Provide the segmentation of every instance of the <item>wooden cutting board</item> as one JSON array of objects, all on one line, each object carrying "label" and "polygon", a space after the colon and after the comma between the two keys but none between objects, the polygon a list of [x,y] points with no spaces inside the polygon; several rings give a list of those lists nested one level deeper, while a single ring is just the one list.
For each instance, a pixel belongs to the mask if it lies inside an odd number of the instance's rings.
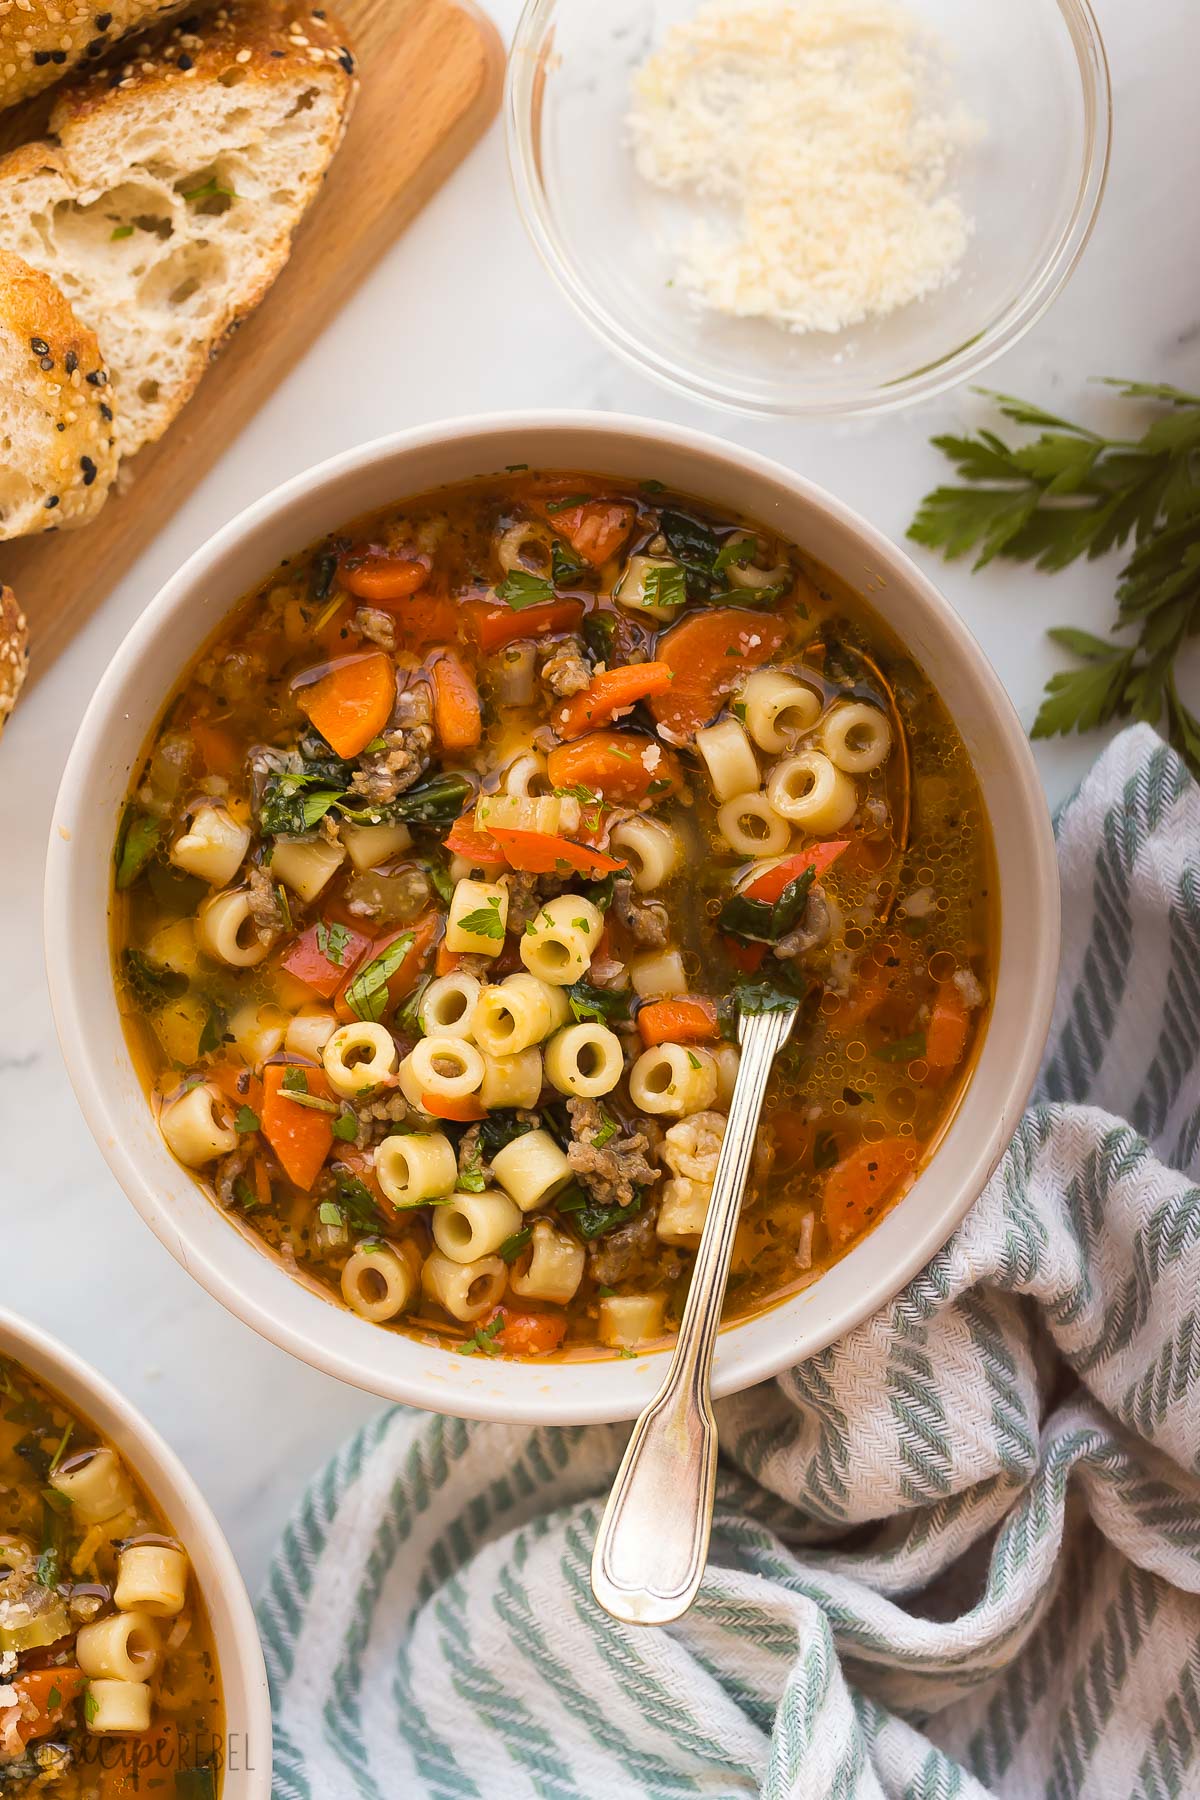
[{"label": "wooden cutting board", "polygon": [[[360,88],[351,124],[320,195],[297,233],[291,259],[257,311],[241,326],[165,436],[129,462],[99,517],[85,528],[0,544],[0,577],[14,589],[30,620],[32,680],[44,672],[334,315],[381,255],[474,143],[498,110],[505,55],[495,26],[467,0],[337,0],[337,11],[359,60]],[[26,110],[17,128],[26,139],[43,129],[45,99]],[[15,141],[11,125],[2,138]]]}]

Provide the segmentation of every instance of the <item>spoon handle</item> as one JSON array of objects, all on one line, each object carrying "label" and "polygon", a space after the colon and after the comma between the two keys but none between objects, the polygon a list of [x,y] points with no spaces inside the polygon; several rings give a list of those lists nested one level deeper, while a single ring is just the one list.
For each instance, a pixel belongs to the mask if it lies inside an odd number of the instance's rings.
[{"label": "spoon handle", "polygon": [[738,1021],[742,1052],[705,1223],[673,1356],[663,1386],[636,1422],[607,1503],[595,1544],[591,1575],[593,1595],[611,1616],[630,1624],[665,1624],[681,1616],[693,1602],[706,1562],[715,1489],[717,1436],[710,1392],[711,1365],[728,1276],[731,1253],[765,1091],[774,1057],[790,1035],[797,1009],[743,1015]]}]

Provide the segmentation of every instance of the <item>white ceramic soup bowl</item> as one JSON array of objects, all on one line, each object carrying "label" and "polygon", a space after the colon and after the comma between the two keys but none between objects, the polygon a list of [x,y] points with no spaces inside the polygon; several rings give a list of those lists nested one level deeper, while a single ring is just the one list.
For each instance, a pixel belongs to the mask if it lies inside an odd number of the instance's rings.
[{"label": "white ceramic soup bowl", "polygon": [[68,761],[53,819],[47,869],[46,923],[52,1003],[64,1056],[87,1121],[121,1185],[162,1243],[216,1298],[266,1337],[325,1371],[385,1397],[468,1417],[564,1424],[623,1419],[637,1414],[665,1372],[665,1355],[564,1364],[465,1357],[370,1324],[306,1287],[233,1227],[165,1148],[126,1047],[111,979],[107,910],[114,838],[132,771],[183,670],[240,597],[285,557],[361,514],[442,484],[519,465],[586,470],[660,482],[766,523],[819,558],[879,608],[939,690],[971,753],[991,822],[999,870],[1001,938],[994,1004],[975,1074],[932,1160],[903,1201],[837,1264],[789,1301],[721,1332],[715,1360],[714,1392],[734,1392],[815,1353],[887,1300],[939,1249],[983,1186],[1011,1137],[1033,1083],[1050,1020],[1059,944],[1059,893],[1053,838],[1042,791],[1023,731],[992,667],[952,608],[905,554],[830,495],[771,461],[689,430],[629,417],[552,412],[487,416],[413,429],[338,456],[276,490],[217,533],[163,589],[128,635],[97,688]]},{"label": "white ceramic soup bowl", "polygon": [[183,1465],[150,1425],[108,1381],[62,1344],[7,1310],[0,1307],[0,1357],[11,1359],[48,1387],[114,1447],[188,1553],[211,1622],[224,1701],[226,1742],[216,1750],[224,1765],[220,1800],[269,1800],[272,1734],[267,1678],[253,1612],[239,1570],[215,1516]]}]

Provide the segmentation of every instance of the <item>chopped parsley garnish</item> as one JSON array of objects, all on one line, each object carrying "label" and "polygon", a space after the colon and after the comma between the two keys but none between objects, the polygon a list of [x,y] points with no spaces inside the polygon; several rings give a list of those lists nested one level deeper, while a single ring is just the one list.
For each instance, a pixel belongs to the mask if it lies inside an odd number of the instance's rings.
[{"label": "chopped parsley garnish", "polygon": [[37,1558],[35,1566],[35,1575],[38,1582],[44,1588],[52,1589],[58,1585],[60,1577],[59,1556],[57,1550],[50,1548],[42,1551]]},{"label": "chopped parsley garnish", "polygon": [[333,1172],[338,1200],[354,1228],[378,1231],[380,1217],[375,1201],[369,1189],[360,1179],[344,1169],[336,1168]]},{"label": "chopped parsley garnish", "polygon": [[237,1111],[234,1121],[234,1128],[237,1133],[242,1134],[254,1132],[260,1130],[260,1119],[248,1105],[243,1104]]},{"label": "chopped parsley garnish", "polygon": [[232,1191],[233,1197],[242,1208],[247,1211],[255,1210],[259,1203],[256,1193],[244,1177],[240,1176],[234,1180]]},{"label": "chopped parsley garnish", "polygon": [[99,1705],[89,1685],[85,1690],[83,1702],[85,1720],[89,1725],[93,1723],[99,1711]]},{"label": "chopped parsley garnish", "polygon": [[560,540],[556,539],[552,547],[551,560],[551,582],[556,590],[577,585],[581,577],[588,573],[588,564]]},{"label": "chopped parsley garnish", "polygon": [[318,1207],[318,1219],[321,1224],[337,1229],[345,1228],[345,1215],[341,1207],[332,1201],[323,1201]]},{"label": "chopped parsley garnish", "polygon": [[560,500],[547,503],[544,509],[547,514],[554,514],[568,510],[587,503],[594,497],[589,494],[581,493],[568,496]]},{"label": "chopped parsley garnish", "polygon": [[895,1040],[876,1049],[873,1053],[876,1059],[888,1062],[907,1062],[923,1057],[926,1049],[926,1040],[924,1032],[918,1031],[903,1038]]},{"label": "chopped parsley garnish", "polygon": [[505,1325],[505,1314],[499,1312],[485,1326],[477,1327],[471,1338],[456,1347],[457,1353],[463,1355],[473,1355],[481,1352],[488,1355],[498,1355],[501,1347],[493,1341]]},{"label": "chopped parsley garnish", "polygon": [[575,1021],[606,1023],[612,1019],[624,1019],[629,1017],[630,1002],[627,991],[616,989],[600,989],[583,979],[566,988],[566,995]]},{"label": "chopped parsley garnish", "polygon": [[493,895],[488,898],[486,905],[463,916],[459,922],[461,929],[475,936],[498,941],[502,941],[505,935],[504,922],[500,914],[500,896]]},{"label": "chopped parsley garnish", "polygon": [[117,241],[129,238],[133,235],[134,229],[133,225],[126,225],[114,227],[110,235],[110,241]]},{"label": "chopped parsley garnish", "polygon": [[745,567],[752,561],[758,550],[758,540],[754,535],[745,536],[737,534],[725,542],[718,551],[712,565],[714,573],[720,573],[732,566]]},{"label": "chopped parsley garnish", "polygon": [[554,597],[554,588],[551,580],[520,569],[516,569],[509,572],[495,590],[496,598],[518,611],[534,605],[552,601]]},{"label": "chopped parsley garnish", "polygon": [[591,1141],[592,1147],[601,1148],[609,1142],[619,1131],[620,1127],[617,1121],[601,1106],[600,1111],[603,1122],[599,1129],[592,1134]]},{"label": "chopped parsley garnish", "polygon": [[308,1084],[306,1071],[298,1065],[288,1065],[284,1071],[281,1083],[283,1090],[287,1093],[293,1095],[297,1093],[308,1094]]},{"label": "chopped parsley garnish", "polygon": [[223,1040],[223,1021],[219,1013],[210,1009],[207,1014],[198,1042],[198,1054],[202,1056],[207,1055],[218,1049]]},{"label": "chopped parsley garnish", "polygon": [[389,1004],[388,983],[401,967],[412,949],[415,941],[412,931],[404,933],[365,965],[352,980],[345,994],[346,1004],[357,1018],[370,1022],[380,1022]]},{"label": "chopped parsley garnish", "polygon": [[508,1264],[513,1263],[532,1239],[532,1227],[527,1226],[514,1233],[500,1244],[497,1254]]},{"label": "chopped parsley garnish", "polygon": [[687,1055],[690,1066],[696,1070],[700,1070],[703,1066],[700,1060],[693,1051],[688,1050]]},{"label": "chopped parsley garnish", "polygon": [[337,1102],[309,1093],[306,1069],[296,1065],[289,1065],[285,1068],[281,1083],[282,1095],[293,1103],[309,1109],[335,1114],[340,1110]]},{"label": "chopped parsley garnish", "polygon": [[337,1118],[333,1120],[331,1128],[335,1139],[344,1142],[351,1143],[355,1142],[358,1132],[358,1122],[355,1114],[351,1108],[343,1108]]},{"label": "chopped parsley garnish", "polygon": [[560,1214],[569,1215],[571,1224],[585,1240],[591,1240],[603,1235],[632,1220],[641,1211],[642,1199],[640,1193],[627,1206],[604,1207],[592,1200],[579,1184],[573,1184],[557,1196],[554,1203]]}]

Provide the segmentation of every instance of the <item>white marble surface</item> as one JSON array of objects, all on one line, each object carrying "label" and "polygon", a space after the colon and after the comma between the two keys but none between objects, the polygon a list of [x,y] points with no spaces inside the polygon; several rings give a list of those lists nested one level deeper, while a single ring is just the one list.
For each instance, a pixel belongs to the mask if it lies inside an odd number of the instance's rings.
[{"label": "white marble surface", "polygon": [[[158,539],[78,640],[19,709],[0,749],[0,929],[4,1031],[0,1046],[0,1122],[6,1154],[0,1184],[0,1298],[72,1344],[120,1385],[179,1450],[220,1514],[252,1589],[258,1586],[274,1537],[306,1476],[377,1403],[297,1364],[222,1311],[159,1247],[120,1193],[80,1119],[55,1043],[45,987],[40,921],[44,845],[57,778],[98,671],[158,586],[210,531],[276,484],[330,453],[400,426],[438,417],[529,404],[611,408],[687,422],[784,459],[900,537],[919,496],[942,472],[927,438],[976,415],[979,403],[963,392],[883,421],[812,426],[739,420],[676,400],[614,361],[577,320],[528,246],[511,198],[500,130],[495,126]],[[1200,59],[1200,12],[1186,0],[1096,0],[1115,74],[1116,134],[1112,177],[1096,234],[1067,292],[1024,343],[988,373],[993,384],[1070,413],[1086,406],[1098,418],[1111,403],[1085,386],[1088,376],[1111,373],[1195,384],[1200,380],[1200,250],[1195,231],[1195,188],[1200,152],[1194,73]],[[992,656],[1027,722],[1055,657],[1040,634],[1053,621],[1107,626],[1114,570],[1101,564],[1045,580],[1009,569],[978,576],[929,565]],[[1052,798],[1069,791],[1098,745],[1076,741],[1037,750]],[[511,33],[519,0],[490,0],[501,30]]]}]

